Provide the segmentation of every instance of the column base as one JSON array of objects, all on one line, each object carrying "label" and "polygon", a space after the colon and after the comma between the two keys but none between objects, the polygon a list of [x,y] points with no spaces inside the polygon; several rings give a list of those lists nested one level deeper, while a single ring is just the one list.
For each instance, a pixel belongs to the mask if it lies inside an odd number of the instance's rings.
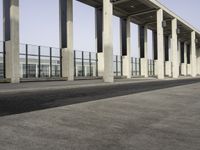
[{"label": "column base", "polygon": [[169,61],[165,61],[165,76],[172,77],[172,63]]},{"label": "column base", "polygon": [[104,73],[104,53],[102,52],[100,53],[98,53],[98,76],[103,77]]},{"label": "column base", "polygon": [[148,77],[148,60],[145,58],[141,58],[141,76]]},{"label": "column base", "polygon": [[123,56],[123,76],[126,76],[129,80],[131,77],[131,58],[127,56]]},{"label": "column base", "polygon": [[181,75],[186,76],[187,74],[187,70],[186,72],[187,68],[185,67],[187,67],[185,63],[182,63],[181,66]]},{"label": "column base", "polygon": [[191,64],[187,64],[187,75],[191,75]]}]

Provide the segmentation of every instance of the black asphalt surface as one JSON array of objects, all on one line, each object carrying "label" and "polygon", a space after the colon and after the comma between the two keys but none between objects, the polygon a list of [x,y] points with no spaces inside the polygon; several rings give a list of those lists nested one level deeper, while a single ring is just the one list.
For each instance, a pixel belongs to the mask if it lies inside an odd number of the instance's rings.
[{"label": "black asphalt surface", "polygon": [[130,83],[119,85],[110,85],[91,87],[86,87],[71,89],[59,89],[46,91],[46,90],[16,93],[15,92],[11,93],[0,93],[0,116],[5,116],[14,114],[18,114],[28,112],[45,109],[63,106],[79,103],[83,103],[85,102],[99,100],[107,98],[115,97],[132,94],[160,89],[168,88],[176,86],[180,86],[200,82],[200,78],[193,78],[195,79],[172,80],[155,81],[138,83]]}]

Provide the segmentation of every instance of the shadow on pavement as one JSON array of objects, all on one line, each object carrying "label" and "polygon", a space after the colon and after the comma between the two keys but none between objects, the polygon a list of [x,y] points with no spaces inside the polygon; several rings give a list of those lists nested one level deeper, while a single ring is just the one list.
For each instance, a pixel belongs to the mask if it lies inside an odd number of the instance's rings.
[{"label": "shadow on pavement", "polygon": [[111,85],[92,87],[88,87],[72,89],[61,89],[45,91],[29,92],[22,93],[4,94],[0,94],[0,116],[4,116],[9,115],[22,113],[51,108],[63,106],[80,103],[98,100],[102,99],[132,94],[137,93],[150,91],[154,90],[167,88],[195,83],[200,82],[199,77],[194,79],[179,80],[161,81],[157,81],[138,83],[129,83],[121,85]]}]

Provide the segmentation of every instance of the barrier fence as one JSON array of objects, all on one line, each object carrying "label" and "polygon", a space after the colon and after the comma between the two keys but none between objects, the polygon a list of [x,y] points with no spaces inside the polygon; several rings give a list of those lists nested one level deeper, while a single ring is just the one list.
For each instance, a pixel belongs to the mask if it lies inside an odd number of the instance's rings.
[{"label": "barrier fence", "polygon": [[131,66],[132,70],[131,68],[132,71],[131,72],[133,77],[138,76],[142,75],[141,74],[141,63],[140,58],[133,58],[132,56],[131,61]]},{"label": "barrier fence", "polygon": [[122,72],[123,68],[123,65],[122,56],[114,55],[113,60],[113,68],[114,76],[119,77],[119,76],[123,76],[123,70]]},{"label": "barrier fence", "polygon": [[98,77],[98,58],[97,53],[93,52],[79,51],[75,50],[74,53],[74,76],[77,77]]},{"label": "barrier fence", "polygon": [[5,78],[5,42],[1,41],[0,42],[0,79]]},{"label": "barrier fence", "polygon": [[39,46],[26,44],[20,44],[20,62],[21,74],[21,78],[46,78],[61,77],[61,69],[62,66],[61,61],[61,49],[57,48],[47,47],[43,46]]},{"label": "barrier fence", "polygon": [[154,60],[149,59],[148,62],[148,76],[155,76],[155,64]]}]

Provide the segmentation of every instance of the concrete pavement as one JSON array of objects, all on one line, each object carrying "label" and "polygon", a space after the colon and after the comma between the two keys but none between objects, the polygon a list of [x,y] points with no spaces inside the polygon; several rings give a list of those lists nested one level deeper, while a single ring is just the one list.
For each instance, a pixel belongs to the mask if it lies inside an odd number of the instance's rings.
[{"label": "concrete pavement", "polygon": [[[84,103],[71,103],[57,107],[46,107],[52,109],[36,110],[32,112],[12,115],[6,114],[0,118],[0,140],[1,150],[59,150],[162,150],[199,150],[200,144],[200,91],[200,83],[196,83],[184,85],[179,83],[182,86],[173,87],[171,82],[166,82],[167,88],[162,89],[154,88],[164,84],[158,82],[157,84],[150,84],[153,90],[139,91],[140,88],[144,88],[142,84],[136,89],[133,85],[117,87],[112,88],[101,91],[105,98],[99,97],[98,92],[89,97],[88,93],[76,97],[73,93],[68,93],[73,91],[54,91],[58,92],[56,96],[52,98],[53,93],[49,97],[43,92],[39,93],[35,92],[35,98],[29,93],[23,94],[18,93],[8,94],[7,97],[8,103],[12,104],[12,102],[19,105],[15,108],[22,109],[24,105],[30,99],[34,100],[39,99],[32,106],[40,105],[42,100],[48,99],[50,100],[42,105],[45,106],[72,100],[82,99]],[[1,94],[1,107],[2,101],[3,94]],[[15,103],[15,99],[21,102]],[[88,103],[86,99],[92,99]],[[67,92],[69,95],[61,94]],[[148,90],[148,83],[145,87]],[[110,93],[117,92],[112,95]],[[93,96],[97,93],[97,97]],[[139,92],[132,92],[136,90]],[[134,89],[133,91],[130,87]],[[40,95],[41,93],[45,95]]]}]

